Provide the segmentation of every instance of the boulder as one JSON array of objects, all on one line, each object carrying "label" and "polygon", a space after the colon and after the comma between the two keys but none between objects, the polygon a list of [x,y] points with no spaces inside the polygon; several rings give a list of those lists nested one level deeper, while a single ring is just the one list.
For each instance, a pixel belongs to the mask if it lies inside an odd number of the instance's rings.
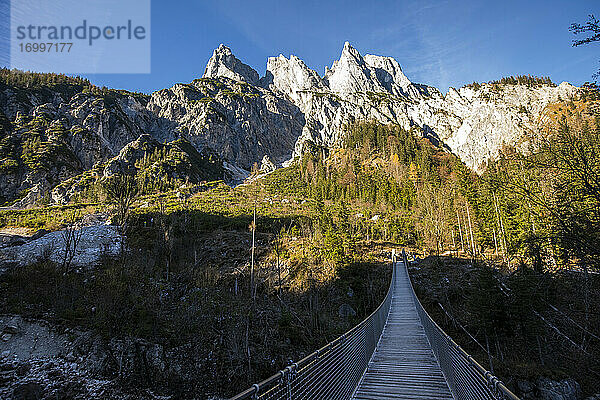
[{"label": "boulder", "polygon": [[356,311],[349,305],[350,304],[344,303],[339,307],[338,311],[338,315],[343,318],[347,318],[349,317],[356,316]]},{"label": "boulder", "polygon": [[261,161],[260,170],[261,173],[268,173],[272,172],[276,170],[276,167],[267,155],[265,155]]},{"label": "boulder", "polygon": [[548,378],[540,378],[537,382],[537,387],[539,394],[541,400],[579,400],[581,393],[581,389],[579,384],[575,380],[570,378],[557,381],[552,380]]},{"label": "boulder", "polygon": [[33,382],[24,383],[19,385],[14,388],[13,393],[13,400],[37,400],[42,398],[43,394],[43,387],[39,383]]},{"label": "boulder", "polygon": [[559,381],[544,377],[541,377],[534,380],[517,380],[517,386],[520,395],[523,400],[578,400],[581,395],[581,389],[579,384],[574,379],[570,378],[564,379]]}]

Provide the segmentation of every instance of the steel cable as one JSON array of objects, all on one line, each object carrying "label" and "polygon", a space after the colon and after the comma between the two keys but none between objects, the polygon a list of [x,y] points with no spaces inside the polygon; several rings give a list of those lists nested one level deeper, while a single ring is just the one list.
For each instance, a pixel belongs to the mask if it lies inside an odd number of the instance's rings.
[{"label": "steel cable", "polygon": [[[457,400],[519,400],[500,380],[480,365],[446,334],[429,315],[422,306],[413,289],[411,293],[420,319],[431,347],[453,396]],[[408,268],[408,260],[403,249],[402,256],[404,268]]]}]

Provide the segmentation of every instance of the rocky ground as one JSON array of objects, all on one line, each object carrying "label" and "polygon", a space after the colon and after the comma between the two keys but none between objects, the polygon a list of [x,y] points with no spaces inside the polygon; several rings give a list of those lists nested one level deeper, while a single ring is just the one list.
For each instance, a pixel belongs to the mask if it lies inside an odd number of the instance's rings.
[{"label": "rocky ground", "polygon": [[[125,399],[131,398],[150,399],[169,398],[159,396],[147,391],[143,393],[126,393],[117,379],[104,376],[99,372],[107,361],[101,351],[100,340],[89,333],[53,327],[48,322],[25,320],[18,316],[0,316],[0,326],[2,334],[0,344],[0,398],[9,400],[42,399]],[[95,348],[91,351],[86,351],[90,344]]]},{"label": "rocky ground", "polygon": [[[152,386],[151,380],[159,381],[168,373],[176,372],[184,375],[194,368],[185,364],[190,360],[185,355],[189,348],[164,351],[162,346],[139,339],[107,339],[90,332],[56,326],[42,320],[26,320],[18,316],[5,315],[0,317],[0,327],[2,334],[0,344],[0,398],[8,400],[61,399],[117,399],[166,400],[174,397],[147,388]],[[130,382],[137,379],[143,379],[148,382],[139,389]],[[218,400],[214,396],[208,399]]]},{"label": "rocky ground", "polygon": [[[151,393],[127,393],[109,372],[110,368],[106,367],[106,350],[96,342],[101,339],[89,333],[56,326],[42,320],[27,320],[15,315],[0,316],[0,398],[5,399],[110,399],[146,398],[150,399],[165,398]],[[24,266],[33,260],[46,257],[55,262],[60,262],[65,250],[64,231],[48,232],[44,230],[33,233],[25,229],[4,229],[0,234],[0,264],[3,268]],[[95,264],[102,254],[116,254],[120,247],[120,236],[115,226],[106,225],[104,220],[96,216],[85,221],[88,225],[77,230],[80,239],[72,261],[73,266],[83,267]],[[96,349],[90,352],[87,348]]]}]

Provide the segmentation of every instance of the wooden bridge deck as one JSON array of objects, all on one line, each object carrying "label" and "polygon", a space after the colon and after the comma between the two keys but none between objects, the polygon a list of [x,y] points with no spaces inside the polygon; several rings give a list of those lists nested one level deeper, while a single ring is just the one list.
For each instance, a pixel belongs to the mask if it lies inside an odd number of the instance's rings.
[{"label": "wooden bridge deck", "polygon": [[424,330],[420,322],[412,297],[409,278],[403,265],[400,261],[396,266],[396,274],[394,292],[389,315],[378,346],[360,383],[352,399],[360,400],[389,399],[404,399],[408,400],[427,399],[446,399],[451,400],[452,396],[439,366],[431,349]]}]

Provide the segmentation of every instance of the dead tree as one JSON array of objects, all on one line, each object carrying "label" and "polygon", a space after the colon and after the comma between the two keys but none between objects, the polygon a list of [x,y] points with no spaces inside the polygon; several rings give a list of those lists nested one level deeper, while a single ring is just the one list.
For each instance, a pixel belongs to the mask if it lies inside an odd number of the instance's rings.
[{"label": "dead tree", "polygon": [[108,201],[114,205],[114,222],[118,227],[120,236],[121,256],[124,251],[124,241],[127,224],[131,208],[139,193],[139,189],[135,178],[127,175],[116,174],[108,178],[104,183],[103,187]]},{"label": "dead tree", "polygon": [[67,220],[67,225],[61,232],[61,237],[63,246],[62,249],[61,266],[63,273],[67,273],[70,269],[83,233],[82,225],[79,219],[79,212],[73,212],[68,215]]}]

